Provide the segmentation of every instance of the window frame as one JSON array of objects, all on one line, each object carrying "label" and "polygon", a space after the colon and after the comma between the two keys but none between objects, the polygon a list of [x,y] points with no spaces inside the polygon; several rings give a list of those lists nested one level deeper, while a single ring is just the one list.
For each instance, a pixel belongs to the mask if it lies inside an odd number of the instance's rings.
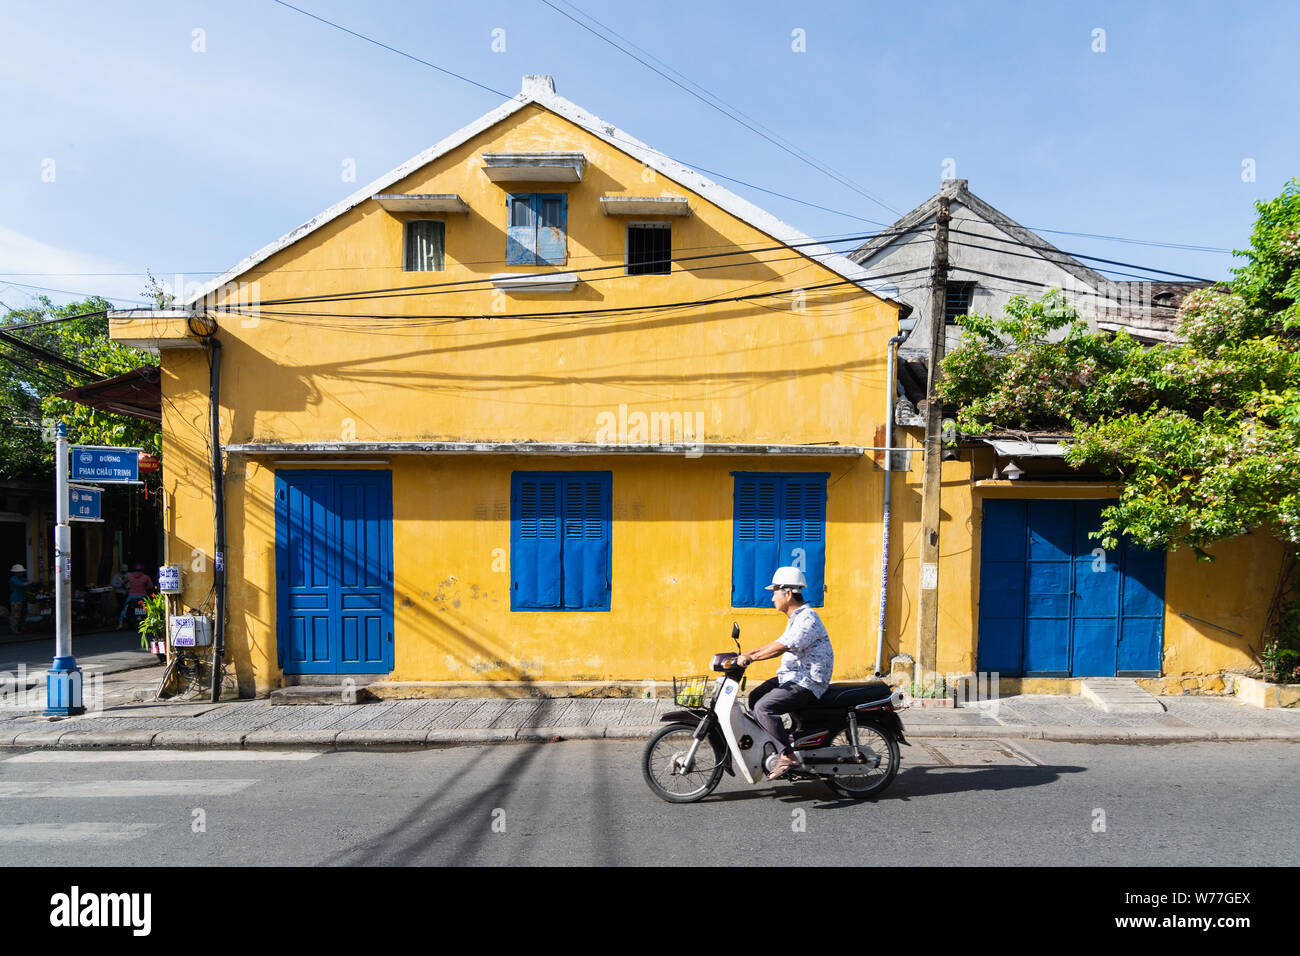
[{"label": "window frame", "polygon": [[[521,612],[609,612],[612,604],[612,555],[613,547],[612,524],[612,471],[595,469],[582,470],[528,470],[511,472],[510,515],[510,610]],[[558,558],[555,562],[557,604],[538,604],[535,597],[527,594],[521,600],[516,561],[521,559],[522,484],[529,480],[552,480],[557,484],[556,514]],[[566,521],[573,521],[566,513],[565,487],[567,481],[593,479],[600,482],[600,534],[596,540],[587,535],[573,536],[575,541],[599,540],[603,545],[603,560],[598,560],[596,568],[586,568],[604,576],[603,588],[599,586],[599,578],[591,589],[597,595],[593,601],[579,606],[566,606],[566,577],[570,563],[565,557]],[[581,560],[575,553],[580,545],[569,549],[574,562]],[[582,520],[589,520],[584,512]],[[583,585],[579,590],[588,591]]]},{"label": "window frame", "polygon": [[[535,267],[540,266],[567,266],[568,226],[567,218],[568,204],[568,192],[533,193],[525,192],[515,193],[511,192],[506,195],[506,236],[507,242],[505,260],[507,266]],[[560,199],[560,214],[562,222],[560,230],[564,246],[564,256],[542,259],[541,215],[544,201]],[[525,197],[530,211],[531,245],[525,247],[531,254],[531,261],[512,261],[512,243],[522,245],[513,230],[529,228],[514,225],[515,208]]]},{"label": "window frame", "polygon": [[[956,324],[958,317],[971,314],[977,283],[973,281],[957,280],[949,280],[945,282],[944,321],[946,325]],[[951,317],[948,316],[949,306],[949,298],[957,286],[964,287],[965,295],[965,310]]]},{"label": "window frame", "polygon": [[[733,480],[732,547],[731,608],[771,607],[770,592],[762,590],[770,580],[770,575],[777,567],[794,565],[793,555],[782,555],[788,539],[786,532],[788,489],[791,482],[803,485],[815,484],[820,490],[820,540],[815,542],[814,554],[808,554],[810,538],[799,539],[804,546],[806,563],[804,569],[809,585],[804,594],[805,601],[812,607],[823,607],[825,603],[825,567],[827,532],[827,513],[829,472],[738,472],[731,472]],[[776,524],[771,546],[774,563],[766,579],[760,582],[756,577],[752,582],[753,591],[747,596],[739,594],[739,578],[742,574],[739,503],[742,481],[759,481],[769,479],[779,484],[771,520]],[[764,516],[756,515],[755,520],[763,520]]]},{"label": "window frame", "polygon": [[[626,275],[671,275],[673,271],[672,250],[672,221],[630,221],[625,224],[625,250],[624,259]],[[633,272],[630,260],[631,246],[631,232],[632,228],[650,228],[669,232],[669,258],[663,271],[643,271]]]},{"label": "window frame", "polygon": [[[419,217],[421,218],[408,218],[403,221],[403,242],[402,247],[403,261],[402,266],[403,272],[413,273],[422,272],[446,272],[447,246],[447,231],[445,219]],[[438,223],[441,227],[441,242],[440,267],[435,269],[410,269],[411,256],[410,248],[411,238],[411,226],[417,223]]]}]

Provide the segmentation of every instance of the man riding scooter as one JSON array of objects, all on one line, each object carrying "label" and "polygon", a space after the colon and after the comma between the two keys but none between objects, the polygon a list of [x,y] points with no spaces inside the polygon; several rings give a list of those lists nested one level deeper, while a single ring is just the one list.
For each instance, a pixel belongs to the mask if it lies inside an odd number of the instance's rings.
[{"label": "man riding scooter", "polygon": [[804,709],[816,703],[829,687],[833,665],[833,652],[827,631],[814,609],[803,601],[802,590],[808,586],[804,573],[796,567],[782,567],[777,569],[767,590],[772,591],[773,607],[787,616],[787,624],[782,636],[772,643],[753,651],[741,653],[735,662],[742,668],[751,662],[783,655],[776,678],[769,679],[752,692],[749,699],[750,710],[756,720],[782,747],[781,754],[768,776],[769,781],[779,779],[800,763],[794,752],[790,735],[782,721],[782,715]]}]

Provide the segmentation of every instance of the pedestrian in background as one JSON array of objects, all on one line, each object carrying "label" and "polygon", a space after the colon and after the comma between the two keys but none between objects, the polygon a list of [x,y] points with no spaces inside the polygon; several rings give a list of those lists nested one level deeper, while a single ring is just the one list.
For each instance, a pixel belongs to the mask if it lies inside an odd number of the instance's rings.
[{"label": "pedestrian in background", "polygon": [[145,572],[143,564],[136,563],[133,570],[125,575],[125,583],[127,595],[119,616],[118,630],[125,629],[124,619],[128,608],[133,607],[138,600],[142,600],[150,594],[154,587],[152,578]]},{"label": "pedestrian in background", "polygon": [[25,619],[27,598],[27,590],[36,583],[25,578],[26,570],[22,564],[15,564],[10,568],[9,589],[9,600],[10,630],[12,634],[24,633],[23,624]]},{"label": "pedestrian in background", "polygon": [[110,584],[113,590],[119,610],[119,620],[121,620],[121,613],[125,606],[127,597],[126,576],[128,571],[128,567],[126,563],[121,563],[117,572],[111,577]]}]

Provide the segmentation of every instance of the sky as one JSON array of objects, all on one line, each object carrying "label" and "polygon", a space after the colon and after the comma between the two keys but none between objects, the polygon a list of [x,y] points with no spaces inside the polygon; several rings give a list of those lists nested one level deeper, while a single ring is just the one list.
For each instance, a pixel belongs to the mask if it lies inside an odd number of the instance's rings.
[{"label": "sky", "polygon": [[[934,194],[944,174],[969,180],[971,192],[1064,250],[1212,279],[1227,278],[1235,260],[1227,251],[1246,246],[1257,200],[1272,198],[1300,169],[1300,74],[1295,61],[1300,5],[1292,2],[820,2],[662,2],[644,5],[586,0],[447,2],[294,0],[294,6],[401,51],[387,50],[271,0],[82,2],[5,0],[0,5],[0,303],[19,309],[44,291],[58,304],[92,293],[137,303],[149,271],[168,284],[203,282],[518,93],[524,73],[551,73],[558,93],[680,161],[750,185],[717,181],[813,237],[861,236],[879,229]],[[824,172],[709,106],[573,21],[584,21],[687,86],[697,85],[835,175]]]}]

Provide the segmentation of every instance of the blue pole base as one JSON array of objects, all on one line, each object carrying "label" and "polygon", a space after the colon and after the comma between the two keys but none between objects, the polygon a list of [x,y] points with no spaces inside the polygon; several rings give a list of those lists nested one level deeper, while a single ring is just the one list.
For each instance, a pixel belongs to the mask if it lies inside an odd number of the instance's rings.
[{"label": "blue pole base", "polygon": [[76,665],[73,656],[55,658],[52,667],[47,673],[47,707],[44,712],[44,716],[75,716],[84,713],[82,690],[82,671]]}]

